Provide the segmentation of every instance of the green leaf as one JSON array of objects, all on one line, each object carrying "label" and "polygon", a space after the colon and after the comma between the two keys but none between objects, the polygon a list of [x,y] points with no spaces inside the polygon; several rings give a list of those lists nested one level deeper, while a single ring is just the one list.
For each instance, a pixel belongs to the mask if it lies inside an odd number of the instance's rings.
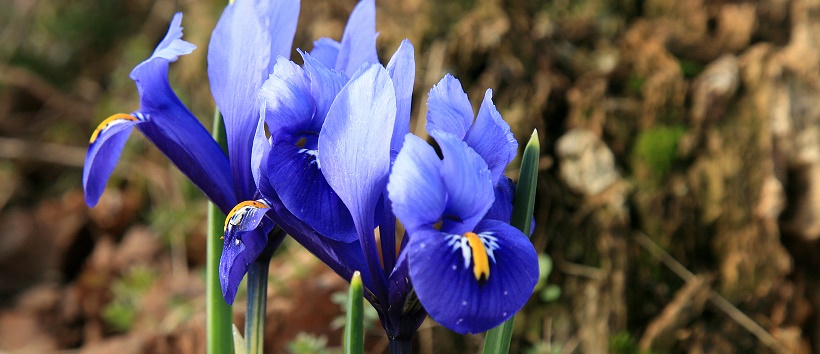
[{"label": "green leaf", "polygon": [[350,285],[346,315],[346,323],[343,342],[345,354],[364,354],[363,312],[363,287],[360,272],[356,271],[353,275]]},{"label": "green leaf", "polygon": [[[222,295],[218,272],[219,262],[221,256],[223,244],[222,238],[225,216],[213,203],[209,202],[208,207],[206,259],[206,312],[207,316],[206,325],[207,351],[212,354],[233,353],[232,324],[232,317],[231,308],[225,301]],[[220,113],[216,111],[214,116],[213,135],[216,140],[224,149],[228,143]]]},{"label": "green leaf", "polygon": [[[523,154],[518,183],[515,195],[511,221],[511,225],[516,227],[526,235],[530,235],[535,198],[540,150],[540,143],[537,134],[537,129],[532,134]],[[508,353],[511,339],[514,320],[514,317],[499,326],[487,332],[484,343],[483,354],[499,354]]]}]

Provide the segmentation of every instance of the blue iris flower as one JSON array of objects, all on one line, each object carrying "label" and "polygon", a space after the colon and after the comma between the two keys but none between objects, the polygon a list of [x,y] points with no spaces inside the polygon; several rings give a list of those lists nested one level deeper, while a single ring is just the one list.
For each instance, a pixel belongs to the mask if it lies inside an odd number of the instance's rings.
[{"label": "blue iris flower", "polygon": [[[375,48],[375,5],[373,0],[362,0],[353,11],[340,43],[330,39],[317,40],[311,53],[300,52],[304,62],[302,66],[280,57],[259,93],[262,117],[256,130],[253,159],[259,163],[254,175],[264,198],[239,204],[227,220],[226,239],[239,243],[269,218],[348,281],[355,270],[361,271],[367,299],[377,309],[390,341],[408,342],[429,311],[433,318],[460,333],[484,331],[511,317],[524,304],[533,289],[538,271],[535,251],[524,234],[509,225],[513,185],[503,174],[504,168],[515,157],[517,146],[508,126],[495,109],[489,91],[477,117],[473,118],[472,109],[458,81],[448,75],[430,94],[428,129],[441,145],[445,160],[440,160],[431,147],[409,133],[410,106],[415,70],[412,45],[405,40],[385,67],[378,63]],[[395,236],[397,215],[408,232],[399,245]]]},{"label": "blue iris flower", "polygon": [[[149,58],[135,67],[131,73],[140,94],[140,109],[130,114],[117,114],[103,121],[92,135],[84,169],[83,182],[87,205],[96,205],[113,170],[131,130],[136,127],[174,163],[196,186],[224,212],[228,214],[239,201],[256,199],[258,190],[253,157],[255,136],[258,128],[259,115],[257,92],[275,64],[275,57],[290,55],[300,5],[298,0],[269,1],[265,0],[240,0],[227,6],[212,35],[208,50],[208,74],[214,99],[224,117],[228,146],[227,156],[205,128],[179,100],[168,83],[168,65],[180,56],[191,53],[196,47],[182,39],[181,13],[174,16],[167,34]],[[226,239],[220,267],[222,290],[228,303],[232,303],[240,281],[253,261],[265,250],[277,246],[284,234],[277,234],[269,241],[268,234],[273,228],[273,222],[265,221],[240,242]],[[248,202],[241,207],[257,205]]]}]

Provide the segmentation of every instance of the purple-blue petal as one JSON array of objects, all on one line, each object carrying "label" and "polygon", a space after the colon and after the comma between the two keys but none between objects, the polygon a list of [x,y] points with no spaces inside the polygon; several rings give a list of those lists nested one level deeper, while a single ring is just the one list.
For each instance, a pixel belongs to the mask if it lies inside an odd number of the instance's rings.
[{"label": "purple-blue petal", "polygon": [[338,93],[345,84],[347,79],[344,75],[326,66],[308,54],[301,53],[304,60],[304,69],[310,81],[310,91],[315,103],[314,121],[314,125],[311,127],[313,131],[319,131],[323,122],[332,103]]},{"label": "purple-blue petal", "polygon": [[487,163],[492,173],[494,183],[498,183],[499,179],[503,176],[506,166],[515,158],[518,148],[518,143],[511,131],[509,125],[505,122],[496,108],[492,101],[492,90],[488,88],[474,124],[469,130],[464,138],[468,145],[474,149]]},{"label": "purple-blue petal", "polygon": [[408,231],[412,231],[424,226],[431,227],[438,222],[445,209],[447,197],[441,174],[442,163],[432,146],[420,138],[411,134],[407,134],[403,146],[394,163],[387,188],[393,211]]},{"label": "purple-blue petal", "polygon": [[379,65],[372,65],[357,72],[351,80],[340,92],[331,106],[319,136],[318,153],[321,169],[327,180],[351,212],[358,229],[372,231],[376,204],[386,185],[390,166],[390,141],[396,114],[396,102],[393,86],[385,69]]},{"label": "purple-blue petal", "polygon": [[143,122],[127,119],[118,119],[106,125],[106,127],[100,127],[98,134],[90,144],[88,150],[85,160],[83,171],[83,184],[86,204],[90,207],[96,206],[104,190],[106,184],[121,154],[123,148],[134,126]]},{"label": "purple-blue petal", "polygon": [[405,39],[401,44],[387,64],[386,68],[392,80],[396,95],[397,113],[391,144],[391,150],[396,152],[400,151],[406,134],[410,132],[410,120],[412,100],[412,93],[414,86],[415,72],[414,49],[409,40]]},{"label": "purple-blue petal", "polygon": [[442,217],[443,225],[441,230],[459,234],[473,229],[478,222],[482,219],[494,201],[494,196],[492,180],[485,161],[472,149],[464,142],[453,135],[437,131],[433,131],[433,136],[440,145],[443,157],[441,175],[447,194],[447,204]]},{"label": "purple-blue petal", "polygon": [[[536,252],[526,236],[508,224],[493,220],[485,220],[478,225],[475,232],[484,238],[484,244],[489,253],[492,248],[492,257],[488,257],[489,263],[489,277],[477,281],[473,270],[474,264],[470,245],[452,241],[460,239],[461,235],[448,235],[433,229],[421,230],[412,235],[408,246],[409,273],[416,293],[421,303],[433,319],[448,328],[462,334],[484,332],[511,318],[528,300],[537,281],[539,272]],[[465,253],[471,257],[466,260]]]},{"label": "purple-blue petal", "polygon": [[251,160],[251,167],[255,184],[258,188],[260,184],[261,173],[260,171],[265,168],[268,160],[268,156],[271,149],[271,140],[266,136],[265,129],[265,119],[259,119],[254,137]]},{"label": "purple-blue petal", "polygon": [[386,298],[386,277],[382,268],[374,233],[377,204],[385,189],[390,168],[390,143],[396,115],[396,103],[393,85],[387,72],[381,65],[373,64],[356,72],[348,83],[340,92],[331,106],[319,136],[318,152],[321,169],[329,184],[345,204],[351,213],[367,264],[377,290],[376,297]]},{"label": "purple-blue petal", "polygon": [[516,186],[510,179],[504,176],[500,178],[500,179],[494,188],[495,199],[491,207],[487,212],[484,218],[489,219],[498,220],[506,223],[510,223],[512,212],[513,202]]},{"label": "purple-blue petal", "polygon": [[350,242],[358,239],[350,212],[325,179],[320,167],[324,168],[316,159],[315,152],[301,148],[291,143],[284,142],[273,146],[270,152],[267,166],[269,174],[268,179],[285,207],[295,216],[306,223],[312,228],[324,236],[337,241]]},{"label": "purple-blue petal", "polygon": [[435,131],[440,131],[455,135],[458,139],[463,139],[473,122],[474,115],[471,104],[458,79],[447,73],[442,80],[431,89],[427,103],[428,109],[426,130],[431,134]]},{"label": "purple-blue petal", "polygon": [[375,42],[377,37],[375,19],[376,15],[375,0],[361,0],[355,7],[350,16],[344,31],[337,58],[335,69],[351,76],[361,67],[365,64],[371,64],[378,63],[378,59]]},{"label": "purple-blue petal", "polygon": [[228,304],[233,304],[239,285],[250,266],[260,255],[266,247],[268,240],[268,233],[273,229],[274,225],[271,220],[259,218],[255,227],[249,229],[237,227],[230,230],[224,237],[223,249],[219,266],[219,274],[221,287],[223,296]]},{"label": "purple-blue petal", "polygon": [[315,105],[311,93],[311,86],[309,77],[301,67],[286,59],[279,57],[272,73],[259,90],[259,95],[262,113],[272,136],[276,141],[282,133],[293,137],[301,132],[309,131],[318,132],[321,126],[321,119],[317,124],[314,120]]},{"label": "purple-blue petal", "polygon": [[156,49],[153,55],[135,67],[129,75],[135,82],[140,95],[140,109],[138,113],[146,123],[138,126],[145,136],[155,145],[199,188],[225,213],[236,203],[228,160],[223,151],[200,122],[181,102],[172,90],[168,81],[168,65],[180,55],[190,53],[194,46],[180,39],[181,33],[180,23],[181,15],[177,14],[174,19],[165,38]]},{"label": "purple-blue petal", "polygon": [[314,41],[314,47],[311,51],[310,54],[325,66],[329,68],[335,68],[337,59],[341,45],[340,43],[330,38],[323,37],[318,40]]},{"label": "purple-blue petal", "polygon": [[250,166],[254,132],[259,118],[257,92],[272,69],[277,56],[289,57],[299,11],[299,1],[295,0],[269,1],[265,0],[240,0],[227,6],[212,34],[208,52],[208,73],[212,93],[217,105],[224,117],[229,153],[231,157],[232,169],[236,192],[240,195],[248,197],[253,195],[255,187]]}]

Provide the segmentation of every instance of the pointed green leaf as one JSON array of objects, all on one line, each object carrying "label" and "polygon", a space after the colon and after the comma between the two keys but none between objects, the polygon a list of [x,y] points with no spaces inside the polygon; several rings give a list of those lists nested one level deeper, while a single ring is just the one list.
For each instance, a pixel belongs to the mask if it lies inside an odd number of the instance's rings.
[{"label": "pointed green leaf", "polygon": [[[540,143],[537,134],[537,129],[532,134],[523,154],[522,160],[512,213],[511,224],[527,235],[530,235],[534,208],[540,150]],[[484,354],[504,354],[509,352],[514,320],[514,317],[486,333],[483,351]]]},{"label": "pointed green leaf", "polygon": [[348,298],[348,302],[346,310],[346,322],[343,343],[344,341],[344,350],[345,354],[362,354],[364,350],[363,315],[363,287],[360,272],[356,271],[351,279]]},{"label": "pointed green leaf", "polygon": [[236,349],[235,354],[247,354],[246,346],[246,342],[236,325],[232,323],[233,344]]}]

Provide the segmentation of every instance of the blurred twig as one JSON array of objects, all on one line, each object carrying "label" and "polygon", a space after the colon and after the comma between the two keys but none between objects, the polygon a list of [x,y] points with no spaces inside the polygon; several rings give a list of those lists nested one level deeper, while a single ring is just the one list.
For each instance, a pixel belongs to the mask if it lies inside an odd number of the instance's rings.
[{"label": "blurred twig", "polygon": [[82,122],[87,122],[84,118],[92,115],[92,106],[81,102],[63,93],[47,81],[35,73],[26,69],[0,64],[0,85],[5,85],[18,87],[24,89],[34,96],[41,100],[47,107],[57,112],[61,112]]},{"label": "blurred twig", "polygon": [[0,137],[0,158],[8,159],[29,160],[38,161],[74,167],[82,167],[85,159],[86,149],[82,148],[59,144],[28,141],[20,139]]},{"label": "blurred twig", "polygon": [[[718,293],[710,289],[709,301],[760,340],[765,345],[778,353],[793,353],[771,334]],[[696,276],[659,246],[652,241],[646,234],[639,232],[633,235],[636,242],[656,257],[678,276],[685,281],[688,282],[695,280]]]}]

